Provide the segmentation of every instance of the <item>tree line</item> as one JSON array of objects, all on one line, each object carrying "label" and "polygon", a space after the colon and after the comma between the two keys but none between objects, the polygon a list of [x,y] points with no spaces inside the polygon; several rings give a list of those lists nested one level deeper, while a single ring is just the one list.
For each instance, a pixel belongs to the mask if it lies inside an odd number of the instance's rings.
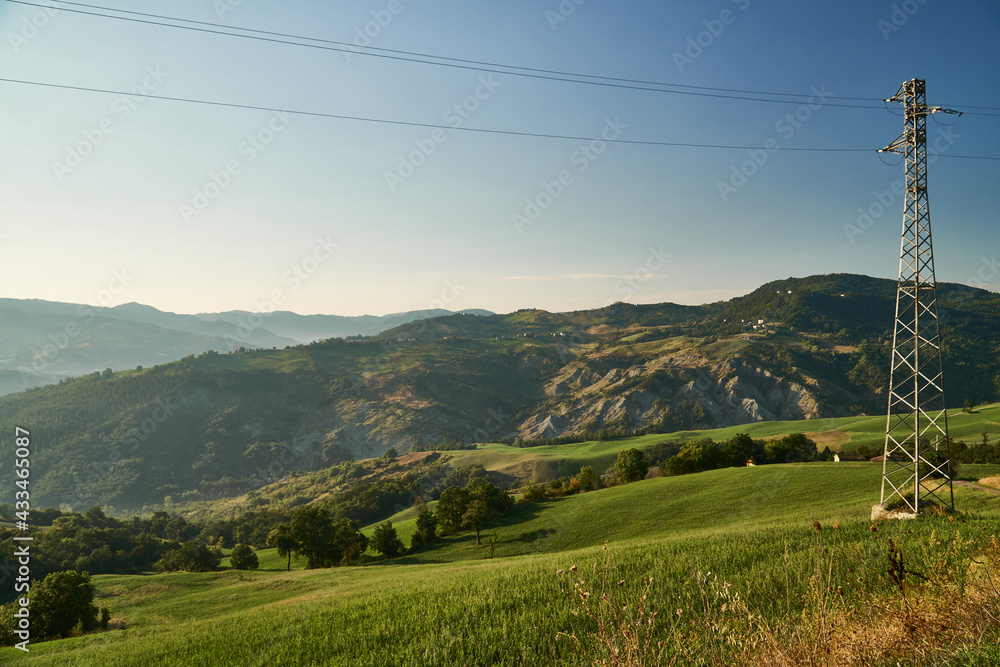
[{"label": "tree line", "polygon": [[711,469],[803,461],[833,460],[833,452],[827,448],[820,452],[815,442],[799,432],[779,439],[766,440],[752,439],[748,434],[738,434],[726,441],[716,442],[709,438],[684,443],[676,441],[664,441],[642,449],[632,448],[621,451],[616,460],[603,475],[596,474],[591,466],[585,464],[576,476],[558,478],[528,487],[522,498],[528,502],[578,493],[633,482],[645,478],[651,467],[658,467],[660,474],[670,476],[688,474]]}]

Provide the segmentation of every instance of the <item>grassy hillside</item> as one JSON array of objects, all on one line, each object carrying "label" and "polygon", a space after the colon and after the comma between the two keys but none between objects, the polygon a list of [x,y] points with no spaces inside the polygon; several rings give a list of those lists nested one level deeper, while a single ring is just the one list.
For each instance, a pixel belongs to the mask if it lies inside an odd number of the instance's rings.
[{"label": "grassy hillside", "polygon": [[[710,626],[725,624],[731,633],[760,632],[762,618],[775,637],[802,642],[783,630],[783,618],[799,618],[798,634],[822,604],[844,633],[856,630],[845,610],[863,615],[868,607],[892,603],[895,587],[884,566],[890,537],[905,555],[910,568],[930,573],[930,564],[946,565],[996,533],[1000,522],[1000,499],[980,492],[958,490],[958,505],[968,513],[957,522],[941,517],[883,524],[873,533],[866,518],[878,476],[863,465],[809,464],[723,470],[677,478],[663,478],[518,508],[500,527],[503,551],[484,561],[489,547],[472,547],[470,535],[459,535],[422,554],[372,566],[310,571],[267,571],[96,577],[100,599],[129,629],[35,645],[30,656],[12,649],[0,649],[0,659],[11,664],[128,666],[142,664],[189,667],[224,664],[399,666],[580,664],[577,643],[556,633],[573,633],[584,642],[596,641],[597,626],[565,590],[583,578],[591,589],[606,577],[611,597],[636,608],[645,578],[654,577],[647,592],[661,613],[654,623],[654,638],[688,654],[687,665],[699,657],[721,665],[738,644],[712,644]],[[952,650],[986,665],[998,657],[995,629],[967,648]],[[831,600],[816,598],[817,582],[841,592]],[[262,562],[277,569],[285,565],[262,552]],[[965,584],[971,590],[978,577],[971,574]],[[748,625],[745,610],[760,617]],[[925,631],[918,618],[911,633]],[[915,582],[909,596],[923,594]]]},{"label": "grassy hillside", "polygon": [[[727,440],[737,434],[745,433],[756,439],[765,439],[803,432],[816,442],[820,450],[828,446],[834,451],[854,452],[862,443],[875,451],[881,451],[884,446],[885,416],[861,416],[829,419],[761,422],[717,429],[654,434],[609,441],[598,441],[519,448],[497,443],[482,444],[474,450],[449,452],[452,466],[475,464],[528,481],[544,481],[560,476],[575,475],[583,465],[591,465],[595,471],[603,472],[613,463],[620,451],[631,448],[644,448],[663,441],[684,442],[709,438],[718,442]],[[958,410],[948,410],[950,432],[954,440],[964,440],[968,443],[979,442],[984,431],[993,442],[1000,436],[1000,404],[978,407],[971,415]]]},{"label": "grassy hillside", "polygon": [[[132,511],[240,496],[294,473],[318,471],[343,460],[448,443],[546,441],[562,438],[599,439],[787,419],[877,413],[885,405],[891,314],[891,282],[844,274],[774,282],[740,299],[704,306],[614,304],[599,310],[561,313],[527,310],[499,316],[460,315],[424,320],[375,337],[227,354],[207,353],[151,368],[95,374],[0,398],[0,421],[5,429],[20,425],[38,435],[32,475],[35,502],[84,509],[97,504]],[[1000,385],[996,332],[1000,330],[1000,297],[990,292],[942,284],[938,301],[947,312],[946,376],[949,395],[954,402],[995,400]],[[806,431],[832,430],[820,446],[852,448],[871,441],[879,420],[852,430],[817,424]],[[958,416],[957,437],[973,436],[979,423]],[[0,485],[13,483],[11,468],[0,470]],[[11,442],[0,440],[0,456],[10,455]],[[763,319],[767,331],[750,328]]]}]

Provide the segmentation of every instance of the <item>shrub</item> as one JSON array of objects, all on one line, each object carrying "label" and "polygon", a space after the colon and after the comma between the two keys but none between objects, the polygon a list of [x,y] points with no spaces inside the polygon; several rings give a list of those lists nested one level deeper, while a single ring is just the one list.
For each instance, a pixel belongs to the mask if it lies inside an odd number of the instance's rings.
[{"label": "shrub", "polygon": [[636,481],[643,479],[648,471],[648,464],[642,451],[634,448],[621,451],[614,465],[614,471],[619,482],[626,483]]},{"label": "shrub", "polygon": [[259,565],[258,557],[255,551],[249,546],[245,544],[237,544],[233,549],[230,555],[230,563],[233,568],[238,570],[257,569]]}]

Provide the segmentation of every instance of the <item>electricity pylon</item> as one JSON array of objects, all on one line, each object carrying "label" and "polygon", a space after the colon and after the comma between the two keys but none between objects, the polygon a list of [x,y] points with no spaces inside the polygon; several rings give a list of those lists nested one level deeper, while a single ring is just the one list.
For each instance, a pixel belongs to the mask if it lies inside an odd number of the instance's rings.
[{"label": "electricity pylon", "polygon": [[920,513],[922,506],[932,499],[953,511],[954,499],[952,487],[947,416],[943,379],[940,329],[936,303],[936,284],[927,187],[926,121],[928,115],[939,112],[960,113],[953,110],[926,106],[925,80],[916,79],[903,83],[896,95],[884,101],[902,103],[904,111],[904,133],[880,152],[902,153],[905,163],[906,183],[897,293],[880,504],[884,506],[898,496],[913,513]]}]

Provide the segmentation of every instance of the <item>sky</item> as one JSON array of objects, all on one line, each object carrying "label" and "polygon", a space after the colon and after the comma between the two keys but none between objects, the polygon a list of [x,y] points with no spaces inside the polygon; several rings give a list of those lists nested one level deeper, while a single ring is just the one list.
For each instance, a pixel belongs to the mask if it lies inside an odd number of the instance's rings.
[{"label": "sky", "polygon": [[[111,91],[95,92],[0,81],[0,282],[3,296],[112,306],[135,301],[182,314],[234,310],[377,315],[425,308],[564,311],[599,307],[613,302],[701,304],[739,296],[771,280],[844,271],[894,279],[898,272],[903,170],[897,156],[876,154],[903,131],[900,104],[883,104],[908,79],[926,79],[928,103],[964,110],[964,116],[935,114],[928,123],[929,189],[938,279],[1000,290],[1000,239],[995,191],[1000,162],[954,156],[1000,157],[1000,6],[993,0],[846,0],[834,3],[750,0],[687,2],[584,0],[281,2],[258,0],[91,0],[90,7],[44,0],[31,5],[0,0],[0,79]],[[458,59],[646,83],[601,86],[457,67]],[[198,31],[72,12],[114,14],[114,8],[200,22]],[[268,41],[217,34],[237,28],[286,34]],[[774,147],[864,149],[852,152],[767,151]],[[143,95],[261,107],[273,111],[150,98]],[[440,67],[400,51],[455,59]],[[784,103],[757,102],[761,93],[781,93]],[[654,142],[737,146],[742,148],[682,147]],[[469,128],[573,138],[474,132]],[[331,51],[332,41],[355,46]]]}]

